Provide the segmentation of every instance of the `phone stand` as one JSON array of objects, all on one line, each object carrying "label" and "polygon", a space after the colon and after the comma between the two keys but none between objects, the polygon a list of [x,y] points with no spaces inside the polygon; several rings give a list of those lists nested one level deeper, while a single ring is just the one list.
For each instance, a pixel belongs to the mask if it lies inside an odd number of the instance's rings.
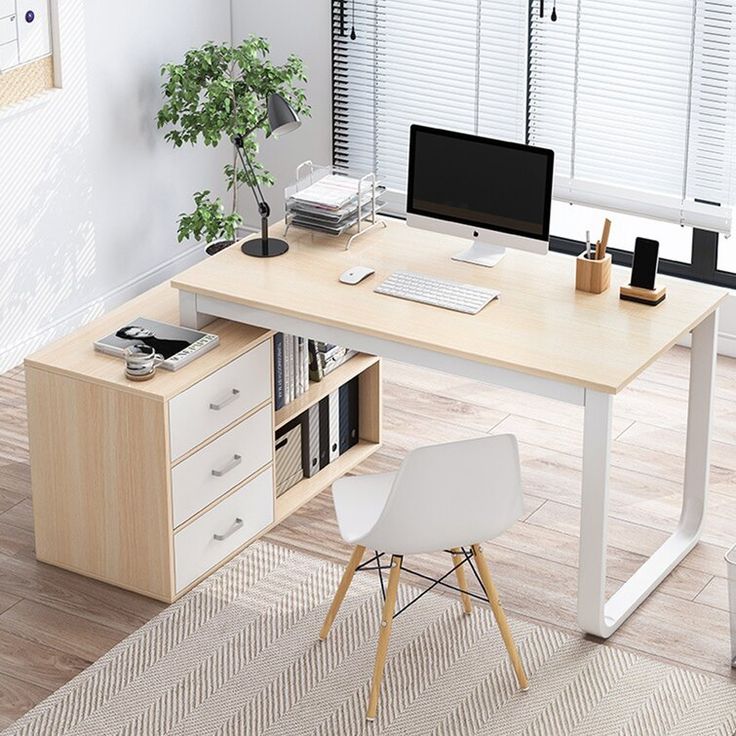
[{"label": "phone stand", "polygon": [[620,299],[644,304],[654,306],[658,304],[664,300],[666,296],[666,287],[664,286],[652,289],[649,289],[628,285],[620,287]]}]

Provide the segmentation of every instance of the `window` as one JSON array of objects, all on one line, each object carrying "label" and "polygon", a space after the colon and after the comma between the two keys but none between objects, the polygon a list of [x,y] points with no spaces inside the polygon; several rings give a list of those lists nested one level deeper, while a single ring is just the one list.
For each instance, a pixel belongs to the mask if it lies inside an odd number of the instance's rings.
[{"label": "window", "polygon": [[528,6],[526,0],[371,0],[334,1],[333,21],[334,163],[359,170],[376,170],[387,187],[405,193],[410,123],[419,123],[518,141],[525,140],[528,30]]},{"label": "window", "polygon": [[570,202],[613,209],[727,233],[731,225],[734,136],[733,121],[736,104],[736,12],[731,0],[557,0],[557,22],[541,12],[538,0],[335,0],[334,46],[335,82],[335,162],[360,168],[375,168],[390,188],[404,191],[408,125],[416,122],[551,147],[556,151],[556,198]]},{"label": "window", "polygon": [[[579,227],[606,212],[626,213],[626,233],[647,231],[648,220],[673,224],[661,230],[662,256],[677,263],[672,272],[682,275],[693,230],[730,235],[734,199],[736,140],[736,0],[556,0],[557,21],[551,21],[552,0],[541,14],[540,0],[333,0],[333,156],[335,164],[359,170],[375,170],[390,191],[388,212],[403,214],[409,125],[414,122],[554,148],[556,155],[555,210],[576,216],[553,220],[553,246],[572,252],[587,228]],[[702,268],[693,269],[694,277],[725,283],[717,271],[706,277]],[[727,240],[724,250],[733,250],[736,245]]]},{"label": "window", "polygon": [[733,4],[726,0],[557,0],[558,22],[540,16],[538,0],[532,1],[529,142],[556,150],[556,198],[613,209],[722,232],[730,232],[733,201],[731,168],[734,142],[733,130],[735,61]]}]

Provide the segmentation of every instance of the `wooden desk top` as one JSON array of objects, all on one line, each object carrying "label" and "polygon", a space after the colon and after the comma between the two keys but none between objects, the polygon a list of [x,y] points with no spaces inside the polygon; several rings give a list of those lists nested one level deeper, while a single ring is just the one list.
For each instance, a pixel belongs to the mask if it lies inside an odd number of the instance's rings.
[{"label": "wooden desk top", "polygon": [[[611,288],[600,296],[575,291],[575,259],[552,253],[544,257],[513,250],[493,269],[450,260],[467,245],[463,240],[407,227],[403,221],[387,219],[387,229],[377,228],[356,240],[347,252],[342,241],[295,228],[288,233],[289,253],[266,260],[246,256],[235,246],[186,270],[171,282],[175,288],[370,335],[615,394],[681,337],[716,309],[727,293],[722,289],[678,279],[659,277],[669,290],[664,302],[654,307],[618,300],[618,285],[629,282],[629,269],[614,268]],[[499,290],[502,296],[474,316],[373,293],[373,288],[396,270],[407,270]],[[371,266],[377,273],[355,286],[340,284],[338,276],[353,265]],[[283,222],[272,226],[271,235],[282,236]]]},{"label": "wooden desk top", "polygon": [[93,349],[93,342],[139,316],[143,316],[172,324],[179,324],[178,292],[166,283],[152,289],[84,326],[73,334],[52,343],[25,359],[25,365],[57,373],[81,380],[111,387],[158,400],[166,400],[179,393],[245,352],[251,346],[270,336],[270,331],[224,320],[217,320],[206,327],[205,331],[216,334],[221,338],[218,346],[175,372],[159,368],[152,380],[136,383],[125,378],[123,359],[107,355]]}]

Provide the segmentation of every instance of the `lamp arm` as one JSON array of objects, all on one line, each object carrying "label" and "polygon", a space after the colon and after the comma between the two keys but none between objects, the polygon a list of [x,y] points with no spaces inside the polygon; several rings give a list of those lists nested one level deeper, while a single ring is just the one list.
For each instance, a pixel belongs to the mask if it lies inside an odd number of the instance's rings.
[{"label": "lamp arm", "polygon": [[[270,208],[264,197],[251,162],[242,144],[243,142],[241,137],[237,136],[233,141],[244,168],[250,172],[251,180],[253,183],[249,185],[256,201],[259,213],[261,216],[261,238],[265,248],[268,241],[268,218],[270,215]],[[235,183],[237,186],[237,179]]]},{"label": "lamp arm", "polygon": [[265,204],[265,199],[256,176],[250,159],[244,149],[242,136],[234,136],[233,142],[237,151],[244,169],[250,173],[252,183],[248,183],[253,193],[260,211],[261,205]]}]

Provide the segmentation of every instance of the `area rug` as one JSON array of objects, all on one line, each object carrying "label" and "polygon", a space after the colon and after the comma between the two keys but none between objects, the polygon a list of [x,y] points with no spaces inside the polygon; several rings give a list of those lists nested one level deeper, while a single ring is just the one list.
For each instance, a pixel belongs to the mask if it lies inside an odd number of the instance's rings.
[{"label": "area rug", "polygon": [[[380,616],[381,596],[373,573],[358,574],[326,643],[316,637],[341,573],[340,566],[260,541],[120,644],[10,727],[1,736],[97,736],[230,735],[347,736],[362,734],[434,736],[493,734],[508,736],[732,736],[736,730],[736,689],[725,681],[646,659],[623,650],[586,641],[580,636],[511,619],[511,625],[530,678],[530,690],[520,693],[488,607],[479,603],[467,617],[457,599],[429,592],[395,621],[377,722],[366,723],[364,716]],[[417,592],[406,586],[400,590],[400,605]]]}]

